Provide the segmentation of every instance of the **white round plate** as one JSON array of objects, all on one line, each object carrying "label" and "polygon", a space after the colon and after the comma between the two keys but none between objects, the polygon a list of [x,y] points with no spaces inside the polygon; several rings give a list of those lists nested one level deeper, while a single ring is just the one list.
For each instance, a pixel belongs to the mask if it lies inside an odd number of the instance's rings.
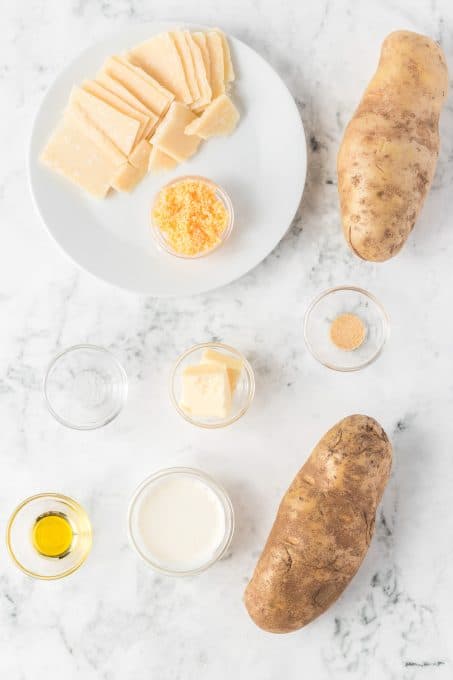
[{"label": "white round plate", "polygon": [[[306,177],[306,143],[302,124],[295,102],[282,80],[263,58],[239,40],[229,38],[236,75],[232,97],[242,116],[236,132],[225,138],[215,138],[203,143],[195,157],[171,172],[156,176],[148,175],[131,195],[113,193],[103,200],[92,198],[42,165],[39,160],[40,153],[61,116],[73,85],[94,77],[108,56],[122,51],[157,33],[175,28],[170,24],[149,23],[128,27],[118,34],[87,49],[59,75],[43,99],[33,127],[29,155],[29,170],[31,189],[40,216],[53,238],[78,265],[99,278],[122,288],[159,297],[196,294],[224,285],[240,277],[261,262],[274,248],[289,228],[300,201]],[[201,259],[183,260],[159,250],[151,234],[149,223],[150,205],[157,190],[174,177],[188,174],[204,175],[224,187],[231,197],[235,212],[235,225],[230,238],[218,251]]]}]

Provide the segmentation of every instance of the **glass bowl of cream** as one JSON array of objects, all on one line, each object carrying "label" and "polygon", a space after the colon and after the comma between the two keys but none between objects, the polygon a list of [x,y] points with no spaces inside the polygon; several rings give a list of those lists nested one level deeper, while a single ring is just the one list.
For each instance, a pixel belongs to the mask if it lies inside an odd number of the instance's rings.
[{"label": "glass bowl of cream", "polygon": [[170,398],[177,412],[191,424],[204,428],[218,428],[230,425],[243,416],[249,408],[253,400],[255,392],[255,379],[251,365],[240,351],[228,345],[221,343],[208,342],[194,345],[177,358],[170,377]]},{"label": "glass bowl of cream", "polygon": [[128,520],[128,529],[130,541],[141,558],[154,569],[164,574],[176,576],[189,576],[201,573],[223,557],[231,542],[234,530],[234,513],[231,501],[226,491],[210,477],[200,470],[183,467],[175,467],[161,470],[149,477],[140,485],[134,494],[129,507]]}]

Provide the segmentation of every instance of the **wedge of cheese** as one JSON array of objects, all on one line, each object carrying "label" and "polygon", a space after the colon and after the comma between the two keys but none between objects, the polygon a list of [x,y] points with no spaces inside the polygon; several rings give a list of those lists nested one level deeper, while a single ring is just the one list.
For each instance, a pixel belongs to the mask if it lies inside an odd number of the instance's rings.
[{"label": "wedge of cheese", "polygon": [[111,57],[105,61],[102,71],[119,82],[157,116],[160,117],[161,113],[165,108],[167,104],[167,100],[160,91],[156,89],[148,83],[128,64],[121,61],[116,57]]},{"label": "wedge of cheese", "polygon": [[229,97],[225,93],[216,98],[209,104],[200,117],[196,119],[185,128],[185,135],[196,135],[202,139],[206,140],[214,136],[225,136],[231,134],[235,128],[239,120],[240,116],[238,111]]},{"label": "wedge of cheese", "polygon": [[152,148],[150,143],[146,140],[141,140],[140,142],[131,153],[128,159],[129,163],[138,169],[147,171],[148,167],[151,150]]},{"label": "wedge of cheese", "polygon": [[198,111],[202,109],[210,103],[212,96],[211,89],[206,71],[205,65],[201,50],[189,32],[185,30],[184,34],[192,55],[196,78],[200,95],[198,99],[192,104],[192,109]]},{"label": "wedge of cheese", "polygon": [[147,173],[147,167],[143,168],[137,168],[129,162],[119,168],[112,180],[112,188],[113,188],[120,192],[131,192],[139,183]]},{"label": "wedge of cheese", "polygon": [[153,145],[149,158],[149,162],[148,169],[150,173],[157,174],[174,169],[178,164],[178,162],[163,152],[157,147]]},{"label": "wedge of cheese", "polygon": [[96,127],[109,137],[121,152],[127,156],[135,145],[140,128],[140,123],[135,119],[125,115],[99,98],[80,88],[74,87],[71,92],[70,99],[70,105],[75,104],[79,106],[85,111]]},{"label": "wedge of cheese", "polygon": [[178,101],[190,104],[192,101],[192,96],[187,83],[181,59],[174,43],[168,33],[162,33],[135,47],[129,52],[128,57],[132,63],[140,67],[147,73],[160,83],[164,87],[173,93]]},{"label": "wedge of cheese", "polygon": [[215,364],[201,364],[188,366],[184,369],[182,377],[182,391],[181,408],[190,415],[209,418],[209,417],[226,418],[230,414],[232,405],[232,397],[226,367]]},{"label": "wedge of cheese", "polygon": [[210,61],[210,71],[212,96],[214,99],[225,92],[225,74],[224,55],[222,39],[219,33],[215,31],[210,31],[206,33],[206,38]]},{"label": "wedge of cheese", "polygon": [[200,92],[196,76],[194,63],[191,51],[184,31],[179,30],[177,31],[170,32],[170,36],[179,54],[184,71],[186,79],[191,95],[191,105],[200,98]]},{"label": "wedge of cheese", "polygon": [[201,141],[201,137],[186,135],[184,131],[191,122],[196,118],[195,114],[191,111],[183,104],[179,102],[173,102],[168,112],[151,139],[151,143],[170,157],[179,162],[185,161],[195,153]]},{"label": "wedge of cheese", "polygon": [[220,35],[222,43],[224,63],[224,78],[225,84],[230,83],[235,80],[235,74],[232,62],[228,41],[226,36],[220,29],[216,28],[215,31]]},{"label": "wedge of cheese", "polygon": [[42,162],[50,168],[97,198],[104,198],[107,194],[117,173],[124,164],[124,159],[120,156],[115,159],[115,154],[93,143],[93,138],[97,137],[96,132],[90,135],[84,127],[83,117],[79,118],[69,111],[50,139],[41,156]]},{"label": "wedge of cheese", "polygon": [[191,34],[194,41],[197,44],[201,51],[204,63],[205,69],[206,74],[209,85],[211,80],[210,70],[210,61],[209,52],[207,44],[206,35],[201,32],[195,32]]},{"label": "wedge of cheese", "polygon": [[91,80],[85,80],[82,84],[82,88],[87,92],[117,109],[120,112],[138,121],[140,126],[137,136],[136,144],[145,137],[145,135],[149,129],[150,120],[149,116],[136,109],[116,95],[95,81]]}]

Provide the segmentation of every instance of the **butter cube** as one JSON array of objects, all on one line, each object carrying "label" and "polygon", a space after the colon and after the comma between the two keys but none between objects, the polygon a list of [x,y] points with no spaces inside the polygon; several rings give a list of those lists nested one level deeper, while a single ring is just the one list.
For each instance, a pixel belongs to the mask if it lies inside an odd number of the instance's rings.
[{"label": "butter cube", "polygon": [[207,349],[203,352],[202,359],[202,364],[216,364],[226,367],[230,384],[231,392],[233,393],[236,387],[242,370],[243,362],[239,359],[227,354],[222,353],[211,349]]},{"label": "butter cube", "polygon": [[232,403],[230,383],[227,370],[224,365],[211,363],[189,366],[183,371],[181,408],[187,413],[192,416],[206,418],[227,418],[231,411]]}]

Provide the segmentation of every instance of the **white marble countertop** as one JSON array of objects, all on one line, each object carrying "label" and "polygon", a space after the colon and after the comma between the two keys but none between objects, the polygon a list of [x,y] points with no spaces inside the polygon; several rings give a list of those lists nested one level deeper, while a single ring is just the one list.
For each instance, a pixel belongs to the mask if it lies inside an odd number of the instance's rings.
[{"label": "white marble countertop", "polygon": [[[59,582],[33,581],[18,571],[0,546],[0,677],[12,680],[96,679],[115,680],[236,680],[313,679],[441,680],[453,678],[453,518],[452,508],[453,467],[452,226],[453,136],[452,95],[442,116],[442,149],[434,186],[413,235],[400,257],[380,266],[360,262],[347,250],[340,230],[334,161],[342,130],[376,64],[381,41],[393,29],[409,27],[441,40],[453,71],[453,6],[449,0],[342,1],[309,3],[231,0],[227,3],[187,0],[150,1],[142,0],[7,0],[2,6],[0,53],[1,140],[0,203],[3,242],[0,270],[1,341],[0,346],[0,533],[17,501],[37,491],[54,490],[72,495],[87,507],[95,529],[95,544],[87,564],[75,575]],[[31,121],[40,98],[58,71],[84,47],[128,23],[157,19],[176,19],[218,25],[252,45],[279,71],[298,101],[309,142],[309,176],[301,208],[289,234],[261,266],[233,285],[199,298],[160,301],[119,292],[75,268],[50,241],[32,207],[25,172],[25,155]],[[378,515],[375,538],[363,566],[339,602],[306,629],[287,636],[266,635],[250,622],[240,598],[271,524],[280,497],[320,436],[342,416],[361,411],[378,418],[394,442],[394,472]],[[176,463],[196,465],[211,473],[229,489],[237,512],[237,532],[227,559],[196,579],[176,580],[156,575],[137,559],[127,542],[125,522],[127,503],[136,485],[153,470]],[[209,432],[190,427],[173,411],[166,390],[169,369],[177,353],[194,343],[215,338],[237,346],[251,359],[257,375],[257,397],[248,415],[229,429]],[[356,374],[336,374],[315,363],[303,345],[301,321],[311,297],[327,287],[344,283],[360,285],[377,294],[391,316],[392,334],[384,353],[374,365]],[[106,345],[123,361],[129,375],[130,395],[124,412],[110,427],[86,433],[67,430],[52,419],[43,406],[41,383],[46,364],[59,350],[81,341]]]}]

